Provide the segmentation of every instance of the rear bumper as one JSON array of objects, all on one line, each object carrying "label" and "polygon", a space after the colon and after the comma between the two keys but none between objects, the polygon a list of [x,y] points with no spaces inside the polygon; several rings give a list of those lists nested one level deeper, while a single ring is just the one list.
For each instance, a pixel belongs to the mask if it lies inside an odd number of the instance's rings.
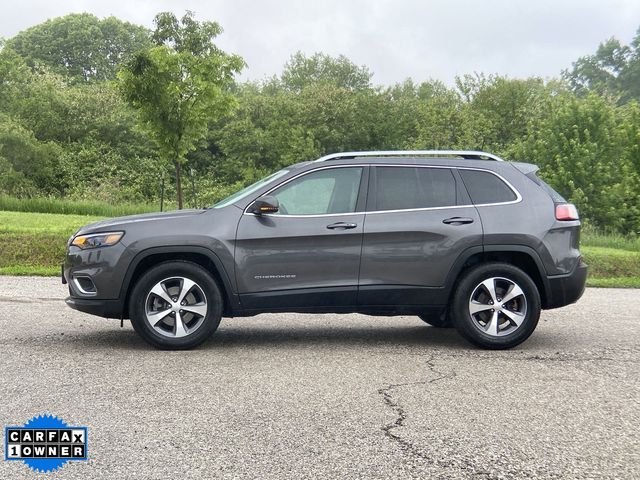
[{"label": "rear bumper", "polygon": [[557,308],[574,303],[581,298],[585,290],[588,267],[581,258],[577,265],[572,272],[566,275],[554,276],[547,277],[547,300],[544,309],[550,309]]},{"label": "rear bumper", "polygon": [[64,302],[71,308],[86,313],[107,318],[122,318],[123,312],[122,303],[118,300],[110,300],[88,299],[83,298],[67,297]]}]

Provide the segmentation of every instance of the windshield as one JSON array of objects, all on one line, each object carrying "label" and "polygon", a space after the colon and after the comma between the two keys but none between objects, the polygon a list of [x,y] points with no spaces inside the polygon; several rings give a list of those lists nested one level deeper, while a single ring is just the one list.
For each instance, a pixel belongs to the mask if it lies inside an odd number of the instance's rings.
[{"label": "windshield", "polygon": [[281,177],[290,171],[287,169],[283,169],[268,176],[254,183],[235,193],[213,205],[212,208],[220,208],[225,207],[240,200],[250,194],[254,192],[274,180]]}]

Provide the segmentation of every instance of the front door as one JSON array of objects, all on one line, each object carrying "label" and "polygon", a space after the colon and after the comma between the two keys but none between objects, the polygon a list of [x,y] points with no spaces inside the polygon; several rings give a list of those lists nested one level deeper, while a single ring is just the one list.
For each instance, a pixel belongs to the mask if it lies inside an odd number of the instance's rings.
[{"label": "front door", "polygon": [[367,182],[367,167],[339,166],[316,169],[288,180],[268,193],[279,200],[279,213],[256,215],[244,213],[238,225],[235,254],[238,289],[243,307],[249,309],[317,308],[355,305],[362,244],[364,216],[364,199]]}]

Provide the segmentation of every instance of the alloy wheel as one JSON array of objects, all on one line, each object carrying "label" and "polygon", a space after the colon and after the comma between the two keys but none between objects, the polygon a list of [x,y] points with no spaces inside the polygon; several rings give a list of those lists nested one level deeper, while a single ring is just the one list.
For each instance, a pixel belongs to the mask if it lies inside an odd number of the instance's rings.
[{"label": "alloy wheel", "polygon": [[185,277],[171,277],[162,280],[155,284],[146,297],[145,306],[145,318],[148,324],[158,333],[164,336],[174,338],[184,337],[193,333],[203,325],[208,309],[207,301],[203,289],[194,281]]},{"label": "alloy wheel", "polygon": [[473,324],[484,333],[496,337],[512,334],[522,324],[526,317],[527,311],[527,304],[526,297],[521,287],[512,280],[501,277],[491,277],[483,281],[474,288],[469,300],[469,311]]}]

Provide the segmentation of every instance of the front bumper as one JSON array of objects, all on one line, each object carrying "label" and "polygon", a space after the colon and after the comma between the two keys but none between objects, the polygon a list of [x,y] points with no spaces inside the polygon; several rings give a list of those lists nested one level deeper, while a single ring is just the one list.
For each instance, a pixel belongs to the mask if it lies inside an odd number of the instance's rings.
[{"label": "front bumper", "polygon": [[[130,257],[125,251],[125,246],[121,242],[113,246],[86,250],[82,250],[76,247],[69,247],[62,269],[62,283],[68,284],[69,290],[69,296],[65,301],[70,308],[94,315],[110,318],[121,318],[125,313],[124,303],[121,293],[124,273]],[[91,289],[84,289],[75,281],[82,278],[90,280]]]},{"label": "front bumper", "polygon": [[71,308],[89,314],[107,318],[122,318],[124,311],[122,304],[119,300],[106,300],[94,299],[78,298],[69,296],[65,299],[65,303]]},{"label": "front bumper", "polygon": [[581,257],[578,263],[572,272],[566,275],[552,276],[547,277],[547,300],[544,309],[550,309],[562,307],[577,302],[583,294],[585,289],[588,267]]}]

